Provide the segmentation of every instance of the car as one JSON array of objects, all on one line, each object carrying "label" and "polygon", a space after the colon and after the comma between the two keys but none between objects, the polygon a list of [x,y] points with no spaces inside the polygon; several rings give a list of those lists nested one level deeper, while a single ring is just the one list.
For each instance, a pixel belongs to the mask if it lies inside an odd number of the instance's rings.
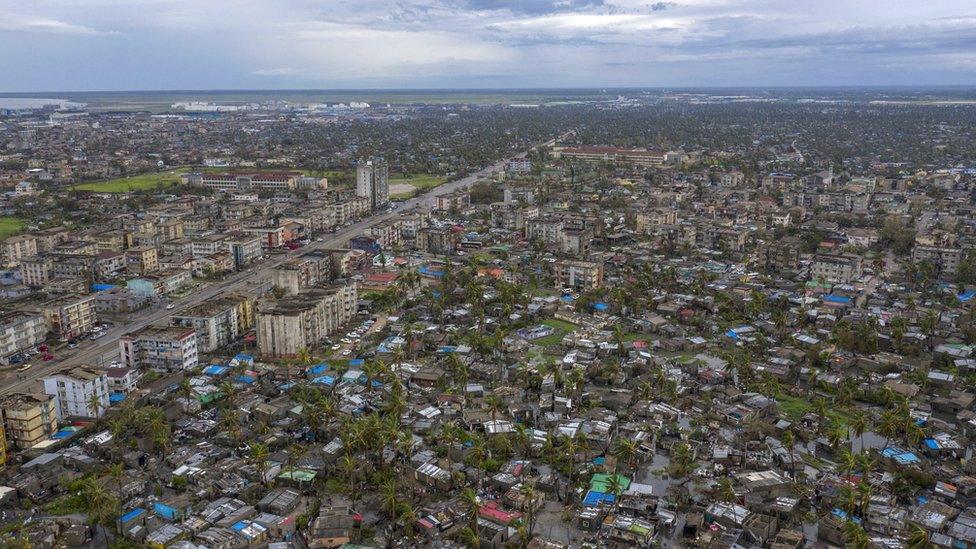
[{"label": "car", "polygon": [[169,304],[167,304],[165,308],[168,310],[171,310],[175,308],[175,305],[171,303]]},{"label": "car", "polygon": [[26,364],[17,369],[18,372],[23,372],[29,370],[32,366],[32,364],[28,364],[30,363]]},{"label": "car", "polygon": [[341,345],[337,344],[333,345],[332,344],[331,349],[332,351],[336,351],[340,349],[341,347]]},{"label": "car", "polygon": [[77,347],[77,343],[75,342],[70,342],[69,341],[68,346],[69,349],[73,349]]},{"label": "car", "polygon": [[316,239],[316,242],[323,242],[323,237],[322,239],[321,237]]},{"label": "car", "polygon": [[37,349],[37,350],[42,352],[46,352],[49,350],[49,346],[45,344],[41,344]]},{"label": "car", "polygon": [[52,354],[45,354],[43,355],[42,356],[42,360],[47,361],[53,360],[56,357]]},{"label": "car", "polygon": [[341,351],[340,355],[344,357],[351,355],[351,350],[348,349]]}]

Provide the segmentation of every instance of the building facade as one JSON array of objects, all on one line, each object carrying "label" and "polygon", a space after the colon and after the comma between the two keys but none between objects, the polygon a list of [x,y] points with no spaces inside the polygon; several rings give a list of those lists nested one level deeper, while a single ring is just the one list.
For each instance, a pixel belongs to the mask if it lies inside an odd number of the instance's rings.
[{"label": "building facade", "polygon": [[52,396],[55,403],[57,419],[62,420],[68,417],[85,417],[90,418],[101,417],[106,411],[109,405],[109,393],[107,377],[104,371],[84,366],[80,366],[66,369],[43,378],[44,392]]},{"label": "building facade", "polygon": [[180,326],[168,327],[148,326],[142,329],[124,335],[119,339],[120,356],[123,366],[131,368],[147,368],[166,371],[182,371],[194,368],[198,365],[197,337],[194,329]]},{"label": "building facade", "polygon": [[357,168],[357,177],[356,196],[363,197],[369,199],[371,208],[375,209],[383,206],[389,202],[388,165],[382,160],[374,159],[363,162],[360,162]]},{"label": "building facade", "polygon": [[257,337],[258,347],[262,355],[274,357],[287,357],[294,356],[302,349],[309,349],[326,336],[337,332],[356,314],[358,303],[358,293],[356,285],[352,283],[335,285],[325,288],[312,288],[299,293],[259,304],[257,318]]}]

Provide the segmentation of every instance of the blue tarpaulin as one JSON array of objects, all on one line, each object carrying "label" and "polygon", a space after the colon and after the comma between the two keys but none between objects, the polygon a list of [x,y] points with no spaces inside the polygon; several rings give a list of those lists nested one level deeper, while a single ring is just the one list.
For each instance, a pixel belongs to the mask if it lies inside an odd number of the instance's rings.
[{"label": "blue tarpaulin", "polygon": [[583,504],[591,507],[600,505],[602,503],[612,504],[616,497],[612,494],[594,491],[590,490],[584,499]]},{"label": "blue tarpaulin", "polygon": [[827,295],[822,296],[823,301],[831,303],[844,304],[850,303],[851,299],[849,297],[830,294],[825,294]]},{"label": "blue tarpaulin", "polygon": [[137,508],[128,512],[121,516],[119,520],[124,524],[129,522],[145,514],[145,510],[141,508]]},{"label": "blue tarpaulin", "polygon": [[221,375],[227,371],[227,367],[221,365],[213,364],[203,369],[204,374],[212,376],[217,376]]},{"label": "blue tarpaulin", "polygon": [[241,375],[236,378],[236,381],[247,384],[251,384],[255,382],[256,380],[254,377],[246,375]]},{"label": "blue tarpaulin", "polygon": [[348,363],[350,367],[356,367],[364,365],[365,360],[358,358],[354,359],[350,359]]},{"label": "blue tarpaulin", "polygon": [[608,304],[602,302],[598,302],[593,304],[593,308],[597,311],[604,311],[608,309],[609,308]]},{"label": "blue tarpaulin", "polygon": [[107,284],[91,284],[91,292],[98,292],[112,289],[116,287],[115,285]]}]

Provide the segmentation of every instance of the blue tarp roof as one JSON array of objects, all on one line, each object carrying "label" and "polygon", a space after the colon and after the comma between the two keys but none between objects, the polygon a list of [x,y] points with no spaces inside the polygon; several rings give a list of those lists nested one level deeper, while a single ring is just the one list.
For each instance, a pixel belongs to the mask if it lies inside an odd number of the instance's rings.
[{"label": "blue tarp roof", "polygon": [[841,296],[832,294],[827,294],[822,296],[823,301],[834,303],[842,304],[846,304],[850,302],[851,298],[845,296]]},{"label": "blue tarp roof", "polygon": [[103,291],[115,288],[115,285],[107,284],[91,284],[91,291],[96,292]]},{"label": "blue tarp roof", "polygon": [[586,495],[583,502],[584,506],[597,506],[603,503],[613,503],[615,498],[613,494],[604,493],[590,490]]},{"label": "blue tarp roof", "polygon": [[335,376],[325,375],[327,376],[320,376],[313,379],[312,382],[320,384],[333,385],[335,382]]},{"label": "blue tarp roof", "polygon": [[121,393],[113,393],[109,395],[109,399],[110,403],[116,403],[121,402],[125,400],[125,395]]},{"label": "blue tarp roof", "polygon": [[226,366],[215,364],[210,365],[203,369],[203,373],[208,375],[215,376],[221,375],[227,370]]},{"label": "blue tarp roof", "polygon": [[307,374],[314,376],[320,375],[327,369],[327,365],[323,363],[312,367],[307,370]]},{"label": "blue tarp roof", "polygon": [[926,438],[924,442],[928,448],[935,450],[939,449],[939,445],[938,445],[937,441],[931,438]]},{"label": "blue tarp roof", "polygon": [[976,290],[968,290],[964,292],[959,294],[958,294],[957,298],[962,302],[968,301],[976,297]]},{"label": "blue tarp roof", "polygon": [[135,519],[142,515],[147,511],[141,508],[136,508],[126,513],[120,517],[120,522],[125,523]]},{"label": "blue tarp roof", "polygon": [[598,302],[593,304],[593,308],[598,311],[604,311],[608,309],[609,308],[608,304],[602,302]]},{"label": "blue tarp roof", "polygon": [[734,330],[730,329],[724,334],[728,337],[732,339],[737,340],[739,339],[739,336]]},{"label": "blue tarp roof", "polygon": [[236,381],[248,384],[253,384],[256,380],[254,377],[246,375],[241,375],[236,378]]},{"label": "blue tarp roof", "polygon": [[364,365],[365,361],[360,358],[357,358],[349,360],[349,366],[353,367],[360,366]]}]

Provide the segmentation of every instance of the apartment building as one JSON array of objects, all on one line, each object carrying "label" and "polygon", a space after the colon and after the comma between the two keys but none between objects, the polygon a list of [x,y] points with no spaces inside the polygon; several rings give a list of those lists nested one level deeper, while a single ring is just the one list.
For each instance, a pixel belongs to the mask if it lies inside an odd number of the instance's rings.
[{"label": "apartment building", "polygon": [[27,258],[21,259],[19,268],[23,284],[34,288],[41,287],[48,283],[53,277],[53,268],[54,262],[52,257],[48,254],[41,254]]},{"label": "apartment building", "polygon": [[462,211],[470,207],[470,193],[465,189],[459,189],[448,194],[438,196],[433,199],[433,206],[435,210],[446,211],[456,210],[457,211]]},{"label": "apartment building", "polygon": [[198,352],[210,353],[235,341],[244,335],[253,325],[253,298],[242,296],[227,296],[212,299],[195,307],[181,311],[173,317],[173,325],[193,328],[196,334]]},{"label": "apartment building", "polygon": [[57,407],[54,395],[41,393],[15,393],[3,397],[0,401],[0,408],[2,412],[7,442],[13,445],[19,450],[28,450],[34,447],[39,443],[51,437],[57,430]]},{"label": "apartment building", "polygon": [[257,335],[258,347],[262,356],[283,357],[295,356],[299,350],[311,348],[323,338],[340,330],[356,314],[358,303],[358,294],[356,284],[337,284],[326,288],[311,288],[297,294],[263,302],[258,305],[257,324]]},{"label": "apartment building", "polygon": [[130,279],[126,283],[126,288],[136,296],[151,298],[156,298],[176,292],[189,285],[192,281],[192,277],[191,272],[181,269],[169,269],[156,274],[146,275],[142,277]]},{"label": "apartment building", "polygon": [[602,287],[604,270],[602,263],[574,260],[558,260],[553,263],[553,271],[557,288],[570,288],[579,291],[584,291]]},{"label": "apartment building", "polygon": [[833,254],[817,254],[811,266],[810,277],[816,280],[822,279],[832,283],[849,283],[861,277],[863,272],[863,261],[861,256],[850,254],[837,255]]},{"label": "apartment building", "polygon": [[123,335],[119,341],[120,355],[123,366],[131,368],[170,371],[181,371],[194,368],[198,365],[197,337],[194,329],[182,326],[163,327],[157,326],[148,326],[139,330]]},{"label": "apartment building", "polygon": [[90,295],[69,294],[57,297],[41,304],[39,308],[47,323],[49,330],[55,333],[63,340],[73,339],[91,332],[97,319],[95,305],[95,295]]},{"label": "apartment building", "polygon": [[965,256],[962,248],[916,245],[913,250],[912,254],[912,258],[915,263],[926,261],[933,263],[935,266],[939,275],[954,275]]},{"label": "apartment building", "polygon": [[28,312],[12,312],[0,316],[0,362],[8,362],[11,356],[36,346],[43,342],[48,332],[48,325],[42,315]]},{"label": "apartment building", "polygon": [[416,245],[417,249],[423,252],[435,254],[451,254],[456,250],[461,238],[458,233],[447,228],[426,227],[419,230],[416,236]]},{"label": "apartment building", "polygon": [[528,220],[538,217],[539,213],[539,209],[534,206],[525,206],[518,203],[511,203],[498,202],[490,204],[490,219],[492,227],[502,228],[514,231],[523,231]]},{"label": "apartment building", "polygon": [[386,205],[389,201],[388,166],[383,160],[374,159],[359,163],[357,167],[357,177],[356,196],[368,198],[371,210]]},{"label": "apartment building", "polygon": [[43,378],[44,393],[52,396],[55,404],[57,420],[63,420],[69,417],[78,417],[95,418],[104,415],[109,405],[109,393],[107,377],[104,371],[87,366],[80,366],[65,369]]},{"label": "apartment building", "polygon": [[26,234],[10,237],[0,243],[0,261],[3,267],[8,268],[17,267],[23,259],[36,255],[38,253],[37,240],[34,236]]},{"label": "apartment building", "polygon": [[364,232],[364,234],[373,238],[380,244],[383,249],[389,249],[401,246],[403,241],[401,229],[401,221],[394,219],[383,222],[368,228]]},{"label": "apartment building", "polygon": [[157,249],[153,246],[136,246],[125,251],[127,268],[130,273],[138,275],[143,275],[159,270]]},{"label": "apartment building", "polygon": [[657,208],[649,210],[641,211],[635,214],[634,219],[634,231],[640,234],[647,234],[652,232],[659,227],[669,225],[673,225],[677,223],[677,210],[672,208]]}]

